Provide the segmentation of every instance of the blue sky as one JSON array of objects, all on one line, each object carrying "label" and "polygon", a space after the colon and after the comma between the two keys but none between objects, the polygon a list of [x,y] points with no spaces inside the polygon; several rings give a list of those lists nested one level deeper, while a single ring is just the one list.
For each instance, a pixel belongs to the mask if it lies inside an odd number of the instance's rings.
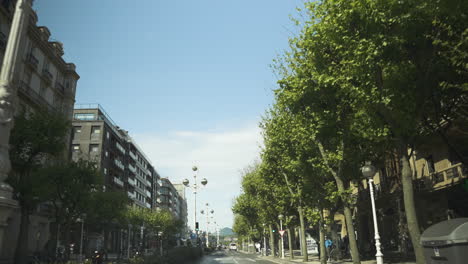
[{"label": "blue sky", "polygon": [[[75,63],[81,78],[78,83],[76,103],[100,103],[118,125],[128,130],[137,140],[161,175],[179,183],[185,177],[193,181],[191,167],[195,162],[200,168],[199,177],[208,177],[209,184],[198,196],[199,205],[208,202],[215,211],[216,221],[223,227],[232,225],[233,216],[230,210],[233,198],[240,193],[240,170],[254,161],[258,155],[261,139],[257,125],[266,108],[272,103],[272,91],[276,86],[276,79],[270,67],[273,59],[288,47],[288,39],[296,29],[288,16],[297,14],[296,7],[301,7],[303,0],[165,0],[79,0],[37,0],[34,5],[39,17],[38,24],[49,27],[53,38],[64,43],[66,61]],[[187,191],[189,207],[189,224],[193,226],[193,198],[191,192]]]}]

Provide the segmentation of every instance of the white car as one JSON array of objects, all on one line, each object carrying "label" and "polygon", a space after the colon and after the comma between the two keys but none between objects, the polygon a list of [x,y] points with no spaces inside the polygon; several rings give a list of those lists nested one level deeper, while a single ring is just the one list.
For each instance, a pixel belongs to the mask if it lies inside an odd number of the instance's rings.
[{"label": "white car", "polygon": [[235,243],[231,243],[229,246],[229,250],[232,251],[237,251],[237,244]]}]

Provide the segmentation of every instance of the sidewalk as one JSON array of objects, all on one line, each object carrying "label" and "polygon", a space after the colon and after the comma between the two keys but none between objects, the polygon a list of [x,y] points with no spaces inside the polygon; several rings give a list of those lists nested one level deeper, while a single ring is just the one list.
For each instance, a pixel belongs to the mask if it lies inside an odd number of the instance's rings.
[{"label": "sidewalk", "polygon": [[[305,262],[303,262],[302,257],[295,254],[293,261],[289,259],[289,254],[285,255],[285,259],[277,258],[270,256],[260,256],[259,254],[259,258],[265,259],[279,264],[300,263],[320,264],[320,262],[317,255],[309,255],[308,257],[309,261]],[[335,261],[329,262],[327,263],[336,264],[352,264],[353,262],[349,260],[347,261]],[[401,264],[415,264],[415,262],[392,262],[386,261],[384,258],[384,263]],[[375,264],[377,260],[364,260],[366,261],[361,261],[362,264]]]}]

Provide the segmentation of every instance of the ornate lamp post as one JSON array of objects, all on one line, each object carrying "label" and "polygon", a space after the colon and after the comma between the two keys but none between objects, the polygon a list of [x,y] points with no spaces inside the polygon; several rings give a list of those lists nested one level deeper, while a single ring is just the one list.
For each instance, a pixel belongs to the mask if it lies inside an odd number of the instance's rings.
[{"label": "ornate lamp post", "polygon": [[370,164],[370,162],[366,162],[366,165],[361,168],[362,173],[364,177],[368,179],[371,199],[373,217],[375,236],[376,255],[377,264],[383,264],[383,254],[381,251],[380,234],[379,236],[377,221],[376,211],[374,198],[373,183],[373,178],[376,172],[376,171],[375,167]]},{"label": "ornate lamp post", "polygon": [[128,224],[128,235],[127,233],[128,238],[127,241],[128,239],[127,244],[127,258],[130,259],[130,241],[131,231],[132,225],[130,224]]},{"label": "ornate lamp post", "polygon": [[[282,233],[281,236],[281,241],[282,255],[283,260],[285,258],[284,245],[284,241]],[[281,213],[278,217],[278,218],[280,221],[280,230],[283,231],[282,222],[283,218],[284,220],[284,215],[282,214]]]},{"label": "ornate lamp post", "polygon": [[[199,187],[202,187],[197,184],[197,173],[198,169],[197,166],[193,166],[192,169],[192,170],[194,173],[194,182],[192,186],[190,186],[190,183],[188,179],[184,179],[183,182],[183,184],[187,187],[192,187],[194,195],[194,225],[197,242],[198,242],[198,231],[196,227],[197,223],[197,215],[196,198],[197,192]],[[203,178],[200,183],[201,183],[202,186],[206,186],[206,185],[208,182],[206,178]]]},{"label": "ornate lamp post", "polygon": [[[209,203],[207,203],[205,204],[206,208],[206,234],[205,235],[207,248],[210,244],[209,239],[209,229],[210,219],[209,221],[210,214],[210,212],[212,216],[214,214],[214,210],[209,210]],[[204,214],[205,212],[204,210],[201,210],[200,214]]]},{"label": "ornate lamp post", "polygon": [[264,256],[267,256],[266,240],[265,224],[265,223],[262,224],[263,228],[263,250],[264,252],[263,251]]},{"label": "ornate lamp post", "polygon": [[0,75],[0,255],[3,247],[4,237],[4,230],[8,225],[7,220],[14,209],[18,207],[18,202],[12,198],[13,190],[8,184],[4,182],[8,176],[11,168],[11,164],[9,154],[9,147],[10,133],[13,126],[13,118],[16,94],[16,88],[13,81],[17,63],[21,58],[19,50],[22,38],[25,33],[30,10],[31,10],[32,1],[24,0],[17,0],[7,43]]},{"label": "ornate lamp post", "polygon": [[83,263],[83,248],[84,228],[84,224],[86,216],[86,214],[83,214],[81,218],[78,219],[79,222],[81,222],[81,226],[80,243],[80,247],[79,252],[80,256],[79,259],[79,263]]}]

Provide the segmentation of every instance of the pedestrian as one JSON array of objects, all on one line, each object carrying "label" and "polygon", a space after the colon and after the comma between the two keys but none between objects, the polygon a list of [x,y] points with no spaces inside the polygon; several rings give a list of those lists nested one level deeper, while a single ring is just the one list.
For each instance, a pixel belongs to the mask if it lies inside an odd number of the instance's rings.
[{"label": "pedestrian", "polygon": [[348,255],[349,253],[349,239],[347,235],[346,234],[343,238],[343,245],[345,254]]},{"label": "pedestrian", "polygon": [[327,237],[326,236],[325,245],[329,261],[330,259],[330,255],[332,248],[333,244],[332,240],[331,240]]}]

